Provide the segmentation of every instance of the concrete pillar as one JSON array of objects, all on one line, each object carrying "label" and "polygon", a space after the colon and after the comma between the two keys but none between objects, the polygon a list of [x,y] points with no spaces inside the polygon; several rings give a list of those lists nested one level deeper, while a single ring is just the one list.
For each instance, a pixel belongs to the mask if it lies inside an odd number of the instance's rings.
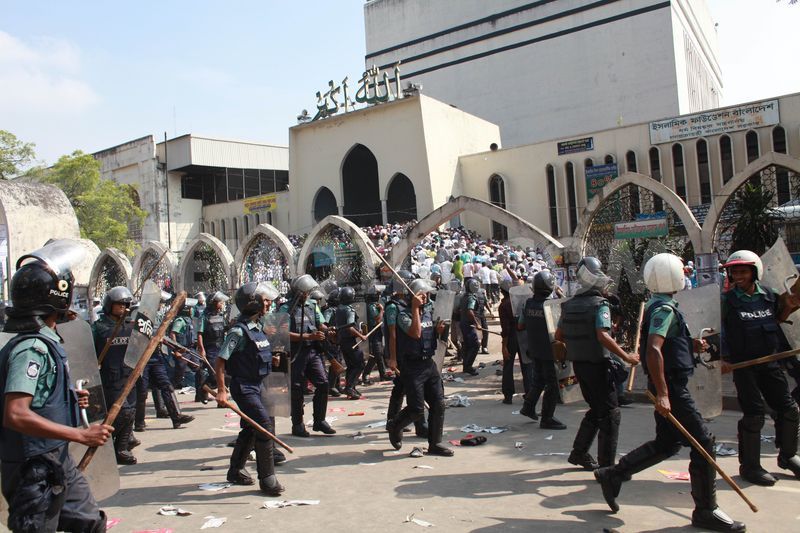
[{"label": "concrete pillar", "polygon": [[382,220],[382,224],[387,226],[388,222],[387,205],[387,200],[383,199],[381,200]]},{"label": "concrete pillar", "polygon": [[338,215],[340,216],[344,216],[343,213],[343,205],[338,205]]}]

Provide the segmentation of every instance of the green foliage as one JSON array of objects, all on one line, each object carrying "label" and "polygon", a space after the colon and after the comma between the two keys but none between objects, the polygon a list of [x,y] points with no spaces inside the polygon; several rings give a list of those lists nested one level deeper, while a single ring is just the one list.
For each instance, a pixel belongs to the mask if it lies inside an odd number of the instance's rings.
[{"label": "green foliage", "polygon": [[724,231],[732,230],[731,251],[744,249],[749,250],[761,255],[773,244],[778,237],[783,214],[771,207],[774,194],[757,183],[748,182],[744,187],[740,188],[730,201],[730,211],[737,215],[728,223]]},{"label": "green foliage", "polygon": [[58,186],[66,195],[76,212],[82,237],[94,241],[101,250],[107,247],[116,247],[129,256],[134,254],[135,242],[129,238],[129,229],[141,228],[147,213],[137,206],[135,188],[129,185],[122,185],[110,180],[100,179],[100,163],[91,155],[76,151],[68,156],[62,156],[53,167],[42,172],[40,181]]},{"label": "green foliage", "polygon": [[0,179],[11,179],[19,175],[24,167],[28,166],[35,159],[34,144],[22,142],[13,134],[4,130],[0,130]]}]

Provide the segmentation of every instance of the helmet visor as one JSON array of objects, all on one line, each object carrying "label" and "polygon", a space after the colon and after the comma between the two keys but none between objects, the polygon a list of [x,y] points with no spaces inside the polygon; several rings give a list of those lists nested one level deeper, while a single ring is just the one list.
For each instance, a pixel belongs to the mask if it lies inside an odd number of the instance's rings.
[{"label": "helmet visor", "polygon": [[28,260],[38,260],[42,262],[59,277],[62,277],[68,273],[76,266],[82,262],[86,256],[86,250],[79,242],[69,239],[58,239],[51,241],[41,248],[20,257],[17,262],[17,269]]}]

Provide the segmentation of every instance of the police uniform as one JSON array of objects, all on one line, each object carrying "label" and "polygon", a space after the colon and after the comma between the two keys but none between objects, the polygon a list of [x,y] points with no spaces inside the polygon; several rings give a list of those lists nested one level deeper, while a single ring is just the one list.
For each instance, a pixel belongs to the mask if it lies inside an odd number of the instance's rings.
[{"label": "police uniform", "polygon": [[359,376],[364,368],[364,354],[360,347],[356,347],[356,338],[350,330],[351,327],[356,329],[359,318],[353,306],[348,304],[340,304],[335,310],[334,316],[335,324],[339,341],[339,345],[347,367],[345,377],[345,391],[351,397],[360,397],[360,393],[355,388]]},{"label": "police uniform", "polygon": [[478,354],[480,347],[480,343],[474,321],[469,318],[468,311],[472,311],[480,322],[479,310],[483,305],[483,299],[479,293],[465,293],[461,301],[460,325],[463,341],[463,371],[469,373],[475,372],[473,366]]},{"label": "police uniform", "polygon": [[[2,492],[9,505],[9,526],[11,530],[21,530],[26,523],[31,530],[48,532],[63,531],[79,531],[96,532],[105,531],[106,516],[99,508],[82,473],[78,470],[68,451],[68,441],[22,434],[2,425],[0,429],[0,451]],[[44,325],[40,329],[18,334],[0,352],[0,413],[4,412],[6,394],[20,393],[32,396],[31,411],[61,425],[78,427],[78,405],[69,374],[67,357],[61,345],[61,337],[52,329]],[[50,502],[44,511],[31,505],[42,497],[50,497]],[[60,491],[55,490],[54,479],[64,488]],[[35,521],[22,523],[21,516]]]},{"label": "police uniform", "polygon": [[559,387],[550,335],[544,313],[544,305],[547,300],[546,297],[535,296],[526,300],[524,309],[519,318],[519,324],[524,326],[528,341],[528,352],[533,364],[533,382],[531,388],[527,393],[521,412],[533,414],[531,418],[535,418],[535,406],[540,396],[544,392],[542,407],[542,425],[553,419],[555,409],[559,399]]},{"label": "police uniform", "polygon": [[608,466],[614,463],[620,422],[620,414],[615,386],[611,373],[610,354],[596,338],[596,329],[611,330],[610,305],[596,288],[579,294],[562,304],[559,328],[563,333],[567,351],[567,357],[571,362],[583,396],[589,407],[582,420],[568,462],[590,468],[595,466],[589,450],[596,436],[598,437],[598,465]]},{"label": "police uniform", "polygon": [[441,455],[453,455],[452,450],[441,446],[443,431],[445,409],[444,400],[444,388],[440,372],[433,359],[437,345],[437,336],[433,319],[433,305],[429,301],[419,309],[420,314],[421,334],[418,340],[407,334],[413,322],[412,315],[413,310],[409,307],[399,311],[397,317],[396,334],[398,359],[402,357],[403,365],[400,374],[406,396],[407,404],[389,424],[390,440],[397,449],[402,440],[402,431],[406,426],[423,418],[426,402],[429,408],[428,433],[429,453]]},{"label": "police uniform", "polygon": [[[214,367],[217,356],[221,348],[225,335],[225,320],[222,312],[212,311],[212,308],[208,308],[201,316],[201,320],[198,326],[198,335],[202,336],[202,340],[206,358],[212,367]],[[202,390],[204,384],[208,384],[211,388],[216,388],[216,380],[213,373],[207,372],[207,369],[203,368],[195,370],[196,401],[207,402],[207,394]]]},{"label": "police uniform", "polygon": [[[476,304],[477,308],[474,310],[475,314],[478,319],[480,326],[483,330],[488,330],[488,325],[486,315],[486,311],[487,293],[485,289],[479,289],[478,294],[479,301]],[[488,331],[482,331],[480,341],[481,353],[489,353],[487,351],[489,335]]]},{"label": "police uniform", "polygon": [[[304,402],[303,397],[306,381],[310,381],[315,388],[313,399],[313,418],[315,427],[327,426],[325,419],[327,412],[328,393],[329,385],[323,359],[323,347],[321,341],[303,340],[290,342],[292,356],[291,367],[291,415],[294,433],[306,435],[303,419],[304,413]],[[310,334],[319,330],[323,323],[324,319],[315,301],[308,298],[307,302],[295,305],[292,309],[290,302],[284,303],[278,311],[282,313],[288,313],[290,318],[290,332],[300,334]]]},{"label": "police uniform", "polygon": [[[322,343],[323,349],[329,361],[335,360],[344,367],[344,361],[338,339],[338,334],[337,339],[333,340],[327,337]],[[339,397],[344,391],[341,387],[340,378],[340,374],[335,372],[331,366],[328,371],[329,391],[330,396]],[[335,327],[335,313],[337,305],[328,305],[322,313],[323,323],[331,327]]]},{"label": "police uniform", "polygon": [[[110,407],[120,396],[131,373],[131,369],[124,364],[124,360],[132,330],[132,323],[128,320],[124,320],[105,355],[100,367],[100,373],[106,405]],[[135,458],[129,453],[135,416],[135,391],[132,392],[125,398],[120,411],[114,422],[113,442],[118,462],[122,464],[132,464],[136,462]],[[99,356],[116,327],[116,319],[112,316],[103,314],[92,326],[96,354]]]},{"label": "police uniform", "polygon": [[[798,407],[790,393],[787,381],[781,366],[778,362],[770,362],[733,371],[733,378],[743,416],[738,423],[740,473],[750,481],[771,486],[775,479],[762,469],[760,463],[760,441],[766,406],[775,412],[776,446],[779,450],[778,465],[782,468],[788,468],[790,460],[796,455],[798,444]],[[778,352],[782,338],[777,320],[780,313],[777,294],[755,282],[755,290],[751,296],[736,286],[724,294],[722,304],[723,333],[729,361],[736,363],[758,358]],[[792,471],[800,471],[800,461]]]},{"label": "police uniform", "polygon": [[[267,408],[262,399],[262,391],[265,386],[264,379],[271,371],[272,352],[268,338],[263,332],[260,323],[240,316],[225,338],[217,357],[225,361],[225,372],[231,377],[230,388],[231,395],[238,406],[243,412],[261,426],[267,428],[271,428],[271,418]],[[243,482],[235,477],[243,473],[251,449],[255,449],[257,460],[257,471],[261,490],[275,496],[279,495],[283,488],[277,481],[274,470],[274,442],[259,432],[242,419],[240,425],[241,429],[232,452],[228,477],[229,482]]]},{"label": "police uniform", "polygon": [[[181,315],[174,320],[170,330],[170,332],[175,334],[175,340],[183,346],[191,348],[194,344],[194,328],[191,316]],[[184,378],[187,368],[187,364],[185,360],[176,358],[174,360],[174,371],[172,379],[172,384],[175,389],[182,389],[184,386]],[[191,314],[191,310],[188,310],[189,314]]]},{"label": "police uniform", "polygon": [[[379,328],[370,335],[367,342],[369,343],[369,351],[372,356],[366,366],[362,375],[362,380],[367,384],[369,380],[369,376],[375,366],[377,365],[380,381],[386,380],[386,365],[384,357],[384,350],[383,329]],[[367,306],[367,323],[368,331],[372,331],[378,324],[378,318],[382,312],[378,302],[370,302]]]}]

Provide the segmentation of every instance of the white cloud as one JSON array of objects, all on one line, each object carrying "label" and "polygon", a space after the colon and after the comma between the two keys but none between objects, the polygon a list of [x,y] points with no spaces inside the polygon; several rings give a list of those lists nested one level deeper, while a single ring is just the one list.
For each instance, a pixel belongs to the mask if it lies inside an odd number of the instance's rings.
[{"label": "white cloud", "polygon": [[52,38],[41,38],[26,42],[0,30],[0,85],[3,89],[0,99],[0,112],[17,115],[46,113],[51,114],[72,115],[84,111],[98,101],[98,96],[89,84],[80,78],[80,53],[77,47],[69,42]]}]

